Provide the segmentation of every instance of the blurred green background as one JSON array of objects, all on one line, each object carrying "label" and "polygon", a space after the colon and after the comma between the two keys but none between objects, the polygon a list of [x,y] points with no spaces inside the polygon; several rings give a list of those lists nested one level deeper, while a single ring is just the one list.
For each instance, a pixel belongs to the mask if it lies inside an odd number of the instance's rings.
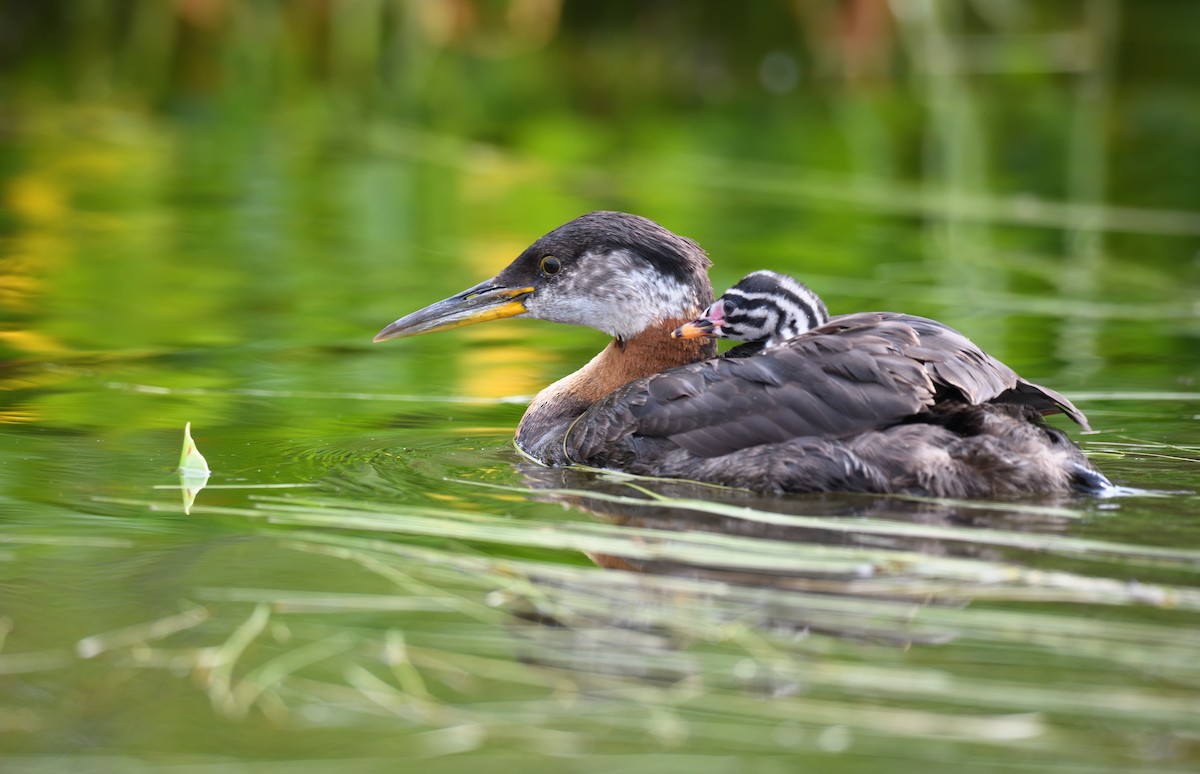
[{"label": "blurred green background", "polygon": [[[1178,610],[1106,607],[996,593],[953,623],[977,638],[954,647],[904,649],[825,634],[802,640],[759,605],[804,606],[790,596],[727,599],[712,623],[706,589],[689,598],[669,583],[632,602],[618,595],[626,574],[591,569],[593,512],[465,485],[460,478],[527,487],[508,443],[528,395],[577,367],[605,343],[596,332],[517,320],[372,347],[370,336],[395,318],[490,276],[545,231],[594,208],[634,211],[696,240],[710,252],[718,290],[758,267],[794,273],[823,295],[833,313],[889,308],[943,319],[1030,378],[1068,394],[1100,431],[1079,441],[1114,480],[1174,494],[1078,505],[1051,528],[1007,515],[1000,528],[1108,541],[1135,556],[1142,544],[1195,551],[1200,346],[1200,3],[1177,0],[642,0],[0,0],[0,682],[0,748],[15,770],[132,770],[182,764],[375,767],[418,755],[427,769],[498,765],[587,770],[797,770],[984,770],[1005,760],[1026,770],[1190,770],[1198,758],[1195,658],[1194,558],[1163,568],[1085,561],[1066,549],[1008,550],[983,542],[971,560],[1091,573],[1085,591],[1135,579],[1180,584]],[[257,520],[264,486],[299,487],[355,509],[390,509],[396,524],[436,506],[440,519],[494,520],[516,531],[508,543],[396,527],[370,559],[313,548],[344,537],[333,517],[302,533],[282,512]],[[187,420],[215,475],[188,519],[169,486]],[[311,614],[254,589],[301,594],[394,594],[412,609]],[[497,588],[538,608],[547,594],[576,628],[540,627],[493,609]],[[660,644],[640,650],[622,638],[627,611],[664,608]],[[832,663],[816,694],[741,677]],[[554,580],[516,591],[513,566],[475,571],[460,562],[542,561]],[[396,696],[364,689],[360,668],[394,681],[405,636],[420,646]],[[261,638],[225,673],[205,659],[249,632]],[[1026,630],[988,619],[989,608],[1049,615]],[[123,629],[162,619],[182,628],[176,638]],[[559,598],[572,584],[605,592],[595,599]],[[569,527],[585,535],[554,547],[543,541]],[[1075,633],[1047,645],[1041,623]],[[757,552],[730,546],[728,562],[753,561]],[[77,643],[106,642],[97,658],[83,658]],[[729,636],[725,620],[767,622]],[[883,678],[861,677],[869,663],[896,670]],[[296,664],[325,653],[316,676]],[[1009,745],[1012,717],[1030,734]],[[1134,647],[1129,627],[1155,624]],[[271,601],[269,627],[252,600]]]},{"label": "blurred green background", "polygon": [[[2,124],[8,317],[15,332],[31,314],[48,340],[8,341],[17,353],[36,347],[119,348],[302,339],[346,343],[504,263],[533,238],[584,211],[601,208],[638,211],[700,241],[715,258],[714,285],[727,286],[746,269],[770,266],[799,273],[844,310],[880,307],[937,313],[1023,365],[1046,357],[1095,374],[1114,356],[1134,374],[1140,360],[1183,359],[1196,348],[1193,292],[1200,281],[1200,96],[1200,55],[1192,35],[1200,10],[1188,3],[1079,0],[1045,3],[1016,0],[703,3],[529,0],[402,2],[380,0],[111,2],[74,1],[4,4]],[[126,303],[164,294],[171,303]]]}]

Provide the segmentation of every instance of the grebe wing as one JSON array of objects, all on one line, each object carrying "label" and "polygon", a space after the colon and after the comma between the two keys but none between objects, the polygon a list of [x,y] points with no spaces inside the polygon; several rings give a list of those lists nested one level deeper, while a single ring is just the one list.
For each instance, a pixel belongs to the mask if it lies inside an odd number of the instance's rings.
[{"label": "grebe wing", "polygon": [[955,391],[968,403],[979,404],[992,401],[1028,405],[1042,414],[1063,413],[1087,431],[1091,429],[1084,414],[1065,397],[1054,390],[1026,381],[1008,366],[986,353],[959,332],[942,323],[918,316],[892,313],[867,313],[846,316],[840,319],[866,318],[863,322],[868,325],[871,320],[888,320],[908,325],[916,332],[919,340],[918,346],[905,350],[908,355],[925,363],[931,377],[940,390],[948,388]]},{"label": "grebe wing", "polygon": [[750,447],[802,437],[843,437],[891,425],[933,404],[937,390],[923,363],[905,352],[919,344],[915,330],[900,321],[876,320],[869,325],[851,325],[816,336],[814,331],[744,359],[711,359],[633,381],[590,407],[566,433],[565,450],[570,459],[581,462],[596,458],[629,436],[667,439],[699,457],[714,457]]},{"label": "grebe wing", "polygon": [[567,432],[563,448],[570,459],[581,462],[598,458],[630,436],[667,439],[697,456],[712,457],[751,447],[803,437],[840,438],[896,424],[944,400],[975,405],[991,401],[1029,405],[1042,413],[1062,412],[1087,429],[1086,418],[1066,398],[1053,391],[1028,382],[950,327],[921,317],[889,313],[862,313],[833,318],[829,323],[753,356],[737,359],[720,358],[684,366],[631,382],[590,407]]}]

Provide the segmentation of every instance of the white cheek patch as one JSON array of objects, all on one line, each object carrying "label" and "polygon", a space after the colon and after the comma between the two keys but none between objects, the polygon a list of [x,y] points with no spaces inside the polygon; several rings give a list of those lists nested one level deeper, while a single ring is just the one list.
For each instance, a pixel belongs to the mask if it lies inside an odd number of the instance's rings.
[{"label": "white cheek patch", "polygon": [[657,324],[695,315],[702,303],[695,288],[684,285],[672,277],[660,273],[646,261],[626,251],[615,251],[606,255],[591,253],[581,256],[575,270],[543,288],[526,302],[529,315],[539,319],[587,326],[619,338],[629,338]]}]

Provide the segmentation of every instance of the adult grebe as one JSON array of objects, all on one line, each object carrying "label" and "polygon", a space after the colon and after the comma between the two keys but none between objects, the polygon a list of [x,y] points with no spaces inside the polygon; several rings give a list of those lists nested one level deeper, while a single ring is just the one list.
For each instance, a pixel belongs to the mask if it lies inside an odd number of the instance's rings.
[{"label": "adult grebe", "polygon": [[673,339],[672,331],[699,317],[713,302],[707,258],[702,248],[643,217],[615,212],[593,212],[575,219],[540,238],[494,278],[397,320],[374,337],[378,341],[515,316],[586,325],[613,336],[613,341],[584,367],[541,391],[530,404],[517,429],[516,444],[530,456],[548,465],[581,464],[649,475],[692,479],[774,492],[853,491],[959,497],[1004,497],[1103,491],[1111,486],[1064,433],[1043,423],[1038,413],[1062,412],[1086,427],[1084,416],[1063,396],[1028,382],[944,324],[890,312],[846,315],[745,358],[715,358],[715,342],[706,336]]}]

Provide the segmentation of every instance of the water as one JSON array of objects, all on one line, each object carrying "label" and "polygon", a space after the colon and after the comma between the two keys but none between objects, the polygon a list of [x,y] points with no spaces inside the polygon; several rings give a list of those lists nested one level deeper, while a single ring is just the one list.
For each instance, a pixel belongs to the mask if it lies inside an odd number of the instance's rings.
[{"label": "water", "polygon": [[[423,770],[874,770],[1189,771],[1199,766],[1200,557],[1199,218],[1194,180],[1181,163],[1199,126],[1169,77],[1121,70],[1102,122],[1054,76],[991,82],[900,80],[907,93],[838,92],[804,103],[762,94],[680,111],[655,105],[652,77],[615,107],[619,123],[583,122],[569,106],[522,112],[522,76],[582,87],[579,75],[508,64],[476,86],[488,105],[347,121],[338,104],[308,94],[266,117],[247,111],[260,82],[251,78],[219,99],[153,112],[107,96],[66,100],[23,90],[0,139],[0,348],[0,744],[7,770],[379,770],[405,760]],[[1072,437],[1126,493],[1116,498],[1016,503],[949,503],[838,495],[782,498],[531,466],[510,445],[527,396],[583,363],[606,342],[597,333],[519,319],[372,346],[369,338],[392,319],[490,276],[545,230],[600,206],[644,213],[707,247],[718,288],[761,266],[795,273],[825,297],[832,313],[884,308],[936,317],[961,330],[1027,377],[1066,393],[1087,413],[1097,432]],[[187,421],[214,474],[186,515],[175,470]],[[1168,29],[1139,17],[1130,29]]]}]

